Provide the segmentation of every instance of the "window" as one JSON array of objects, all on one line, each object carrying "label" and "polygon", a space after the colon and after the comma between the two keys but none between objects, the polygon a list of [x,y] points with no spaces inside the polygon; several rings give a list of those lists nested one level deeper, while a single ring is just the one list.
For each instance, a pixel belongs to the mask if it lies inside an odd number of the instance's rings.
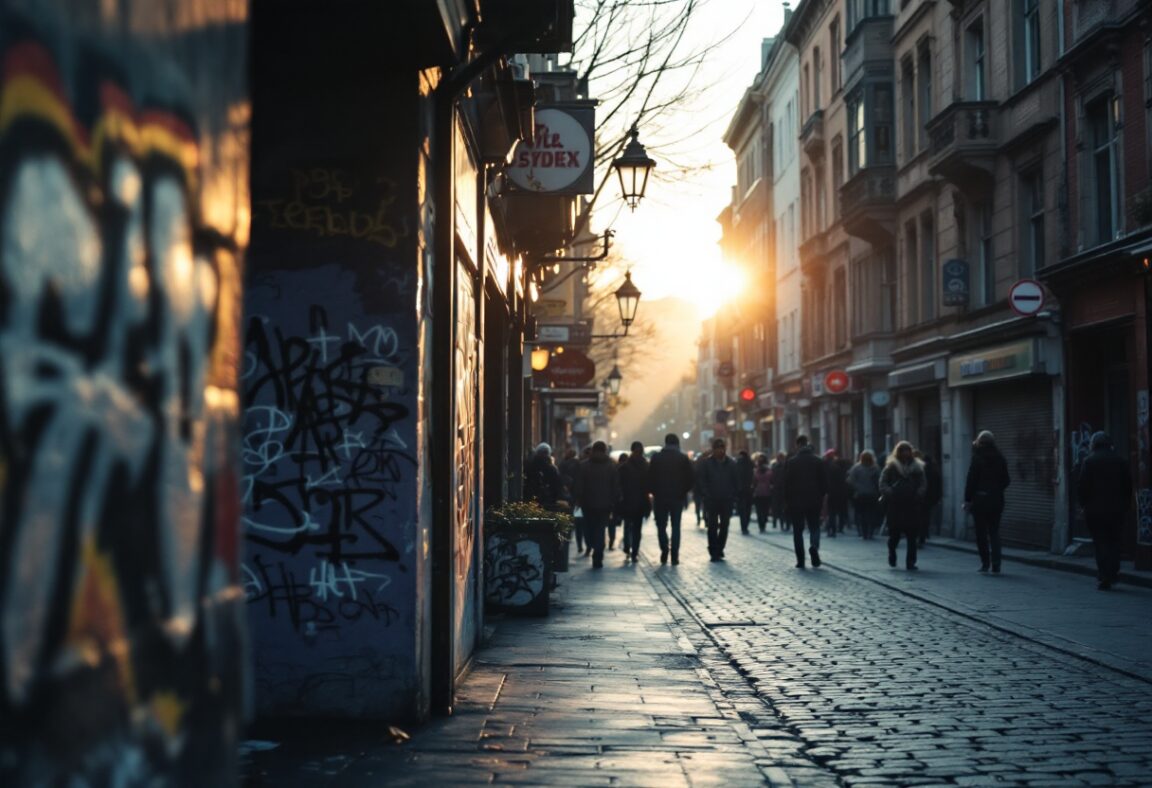
[{"label": "window", "polygon": [[829,27],[830,79],[830,90],[833,94],[841,88],[841,73],[840,62],[842,47],[840,32],[840,19],[836,16]]},{"label": "window", "polygon": [[920,248],[917,223],[914,219],[905,223],[904,242],[904,267],[907,272],[905,298],[905,325],[914,325],[918,320],[918,303],[920,291],[920,268],[918,264],[920,253]]},{"label": "window", "polygon": [[1014,0],[1016,13],[1014,43],[1016,66],[1016,87],[1020,88],[1036,79],[1040,72],[1040,31],[1039,0]]},{"label": "window", "polygon": [[813,70],[812,93],[812,104],[811,111],[814,112],[822,108],[821,99],[821,73],[823,69],[820,47],[815,47],[813,51]]},{"label": "window", "polygon": [[801,98],[802,102],[801,113],[805,115],[809,114],[809,107],[811,106],[810,97],[810,65],[806,63],[803,65]]},{"label": "window", "polygon": [[872,113],[873,122],[869,134],[873,140],[873,150],[875,163],[892,163],[894,156],[892,140],[892,106],[893,102],[891,85],[875,85],[872,89],[872,98],[873,102]]},{"label": "window", "polygon": [[867,159],[866,136],[864,131],[865,121],[865,108],[862,94],[858,94],[848,105],[849,142],[848,149],[849,162],[848,160],[849,173],[854,175],[858,171],[867,166]]},{"label": "window", "polygon": [[929,48],[926,44],[920,46],[918,53],[917,76],[918,100],[918,150],[925,150],[928,146],[928,124],[932,116],[932,76],[931,53]]},{"label": "window", "polygon": [[836,351],[847,347],[848,341],[848,329],[847,281],[846,270],[843,266],[835,270],[834,276],[833,293],[834,310],[833,319],[834,323],[833,330],[834,334],[833,339]]},{"label": "window", "polygon": [[1091,156],[1089,168],[1092,185],[1091,196],[1092,209],[1089,215],[1093,223],[1091,241],[1098,245],[1113,240],[1120,228],[1117,160],[1116,149],[1116,123],[1119,103],[1109,94],[1091,103],[1086,110],[1086,119]]},{"label": "window", "polygon": [[916,101],[914,65],[911,56],[905,56],[901,63],[902,127],[902,148],[905,163],[915,157],[917,145],[916,122]]},{"label": "window", "polygon": [[814,201],[815,205],[814,224],[814,230],[818,232],[824,230],[827,224],[826,219],[826,193],[825,172],[823,168],[818,166],[815,170],[815,182]]},{"label": "window", "polygon": [[810,235],[810,227],[812,222],[811,197],[812,188],[810,171],[806,168],[802,171],[801,178],[801,234],[803,239],[807,240]]},{"label": "window", "polygon": [[1041,171],[1035,170],[1022,175],[1020,179],[1020,187],[1022,214],[1022,252],[1020,259],[1022,276],[1030,276],[1045,265],[1044,200],[1043,180]]},{"label": "window", "polygon": [[852,31],[861,22],[871,17],[885,16],[889,14],[889,0],[847,0],[848,30]]},{"label": "window", "polygon": [[897,287],[898,287],[897,266],[895,256],[890,246],[887,250],[883,251],[881,289],[881,330],[888,332],[895,328],[896,322]]},{"label": "window", "polygon": [[841,217],[840,198],[840,189],[844,182],[844,172],[843,149],[840,137],[838,135],[833,141],[831,148],[831,155],[833,187],[833,217],[837,220]]},{"label": "window", "polygon": [[995,278],[992,240],[993,236],[992,226],[993,205],[989,202],[979,206],[979,219],[976,225],[977,238],[974,247],[976,258],[972,267],[973,279],[972,293],[977,304],[983,306],[991,305],[995,300]]},{"label": "window", "polygon": [[985,69],[986,59],[983,19],[979,19],[969,26],[965,34],[965,49],[967,66],[966,71],[966,86],[965,95],[972,100],[977,101],[986,100],[986,73]]},{"label": "window", "polygon": [[936,240],[935,236],[932,212],[923,212],[920,218],[920,234],[921,246],[920,259],[922,267],[921,280],[921,317],[922,321],[935,319],[937,312]]}]

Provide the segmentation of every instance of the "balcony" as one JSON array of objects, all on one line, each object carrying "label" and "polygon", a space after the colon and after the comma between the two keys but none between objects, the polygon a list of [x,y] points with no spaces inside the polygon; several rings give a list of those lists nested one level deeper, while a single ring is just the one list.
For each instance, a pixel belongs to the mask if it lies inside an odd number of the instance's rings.
[{"label": "balcony", "polygon": [[805,152],[814,163],[824,159],[824,146],[823,109],[814,111],[803,125],[800,136],[801,142]]},{"label": "balcony", "polygon": [[822,268],[824,262],[826,250],[827,233],[822,230],[811,235],[799,245],[798,251],[802,272],[806,275],[811,276]]},{"label": "balcony", "polygon": [[1000,127],[1001,114],[997,102],[989,101],[954,102],[929,121],[930,148],[929,173],[946,178],[967,193],[981,193],[991,188],[997,151],[1001,140]]},{"label": "balcony", "polygon": [[895,234],[896,218],[895,202],[896,182],[895,166],[891,165],[880,165],[862,169],[852,176],[840,189],[843,226],[848,233],[878,246],[891,244]]}]

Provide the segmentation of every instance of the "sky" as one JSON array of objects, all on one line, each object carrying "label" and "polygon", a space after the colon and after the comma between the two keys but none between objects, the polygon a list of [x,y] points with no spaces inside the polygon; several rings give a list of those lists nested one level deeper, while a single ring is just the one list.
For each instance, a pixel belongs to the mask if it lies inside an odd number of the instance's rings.
[{"label": "sky", "polygon": [[[677,159],[694,166],[688,177],[674,182],[656,179],[649,183],[646,196],[634,213],[621,207],[615,182],[595,215],[593,227],[597,232],[609,227],[615,231],[614,246],[632,266],[633,281],[643,293],[640,310],[652,318],[658,333],[643,369],[625,378],[621,391],[628,403],[612,421],[619,436],[616,446],[626,446],[651,411],[676,384],[691,359],[696,358],[699,324],[741,291],[742,276],[724,261],[719,248],[720,228],[715,219],[729,202],[736,174],[733,155],[721,139],[739,101],[759,70],[762,39],[775,34],[783,24],[783,3],[778,0],[707,0],[705,8],[687,32],[685,46],[704,45],[730,36],[712,51],[697,80],[706,88],[700,98],[678,109],[665,125],[665,136],[708,123],[698,134],[676,146]],[[662,142],[660,135],[646,137],[642,127],[639,140],[654,149]],[[650,150],[660,169],[660,152]]]}]

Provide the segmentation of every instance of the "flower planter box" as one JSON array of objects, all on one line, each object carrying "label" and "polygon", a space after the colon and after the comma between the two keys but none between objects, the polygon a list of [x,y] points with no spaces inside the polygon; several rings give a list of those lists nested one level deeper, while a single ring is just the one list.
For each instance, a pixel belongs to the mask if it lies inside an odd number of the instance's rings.
[{"label": "flower planter box", "polygon": [[538,520],[492,520],[485,523],[484,575],[486,609],[495,612],[506,612],[524,615],[547,615],[554,578],[553,574],[557,548],[557,538],[552,521]]}]

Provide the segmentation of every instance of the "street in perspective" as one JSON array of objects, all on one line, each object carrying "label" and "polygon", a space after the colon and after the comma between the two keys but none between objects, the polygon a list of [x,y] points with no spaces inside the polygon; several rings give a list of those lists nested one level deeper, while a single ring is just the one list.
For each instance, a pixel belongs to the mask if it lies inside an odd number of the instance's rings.
[{"label": "street in perspective", "polygon": [[278,788],[410,786],[1152,786],[1152,3],[1125,0],[0,0],[0,786]]}]

